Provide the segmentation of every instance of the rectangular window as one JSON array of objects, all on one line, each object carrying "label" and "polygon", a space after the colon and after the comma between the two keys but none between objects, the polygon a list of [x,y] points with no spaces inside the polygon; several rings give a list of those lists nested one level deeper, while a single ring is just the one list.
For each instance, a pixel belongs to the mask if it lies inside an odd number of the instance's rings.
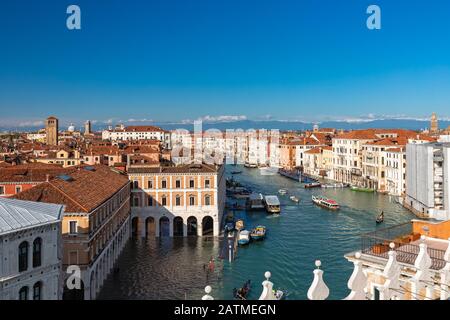
[{"label": "rectangular window", "polygon": [[165,206],[167,205],[167,198],[164,196],[162,199],[162,205]]},{"label": "rectangular window", "polygon": [[181,188],[181,181],[180,180],[176,180],[175,186],[177,187],[175,188]]},{"label": "rectangular window", "polygon": [[193,179],[192,178],[189,182],[189,188],[194,188],[195,187],[195,183]]},{"label": "rectangular window", "polygon": [[69,221],[69,234],[71,234],[72,235],[77,233],[77,221]]},{"label": "rectangular window", "polygon": [[210,181],[211,180],[207,179],[205,181],[205,188],[210,188]]},{"label": "rectangular window", "polygon": [[15,191],[16,189],[16,194],[20,193],[22,191],[22,187],[20,186],[16,186]]},{"label": "rectangular window", "polygon": [[4,195],[5,193],[5,187],[4,186],[0,186],[0,195]]},{"label": "rectangular window", "polygon": [[152,196],[148,196],[148,206],[153,206],[153,200]]},{"label": "rectangular window", "polygon": [[148,180],[148,189],[152,189],[153,187],[153,180]]},{"label": "rectangular window", "polygon": [[161,182],[162,186],[163,189],[167,188],[167,182],[168,181],[164,180]]}]

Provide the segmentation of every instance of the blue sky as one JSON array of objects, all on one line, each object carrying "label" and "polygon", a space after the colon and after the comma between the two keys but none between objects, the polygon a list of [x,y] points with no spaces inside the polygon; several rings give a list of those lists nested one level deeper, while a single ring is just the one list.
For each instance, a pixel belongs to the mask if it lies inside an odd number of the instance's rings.
[{"label": "blue sky", "polygon": [[[370,0],[283,0],[126,0],[53,0],[5,0],[0,2],[0,123],[32,123],[53,114],[69,123],[89,119],[101,122],[134,119],[151,119],[157,121],[180,121],[205,117],[209,119],[232,117],[254,119],[304,120],[349,119],[364,117],[422,117],[435,111],[442,116],[450,116],[450,2],[443,0]],[[371,31],[366,28],[366,8],[371,4],[378,4],[382,11],[382,31]],[[80,5],[82,14],[82,30],[70,31],[66,28],[66,7],[71,4]]]}]

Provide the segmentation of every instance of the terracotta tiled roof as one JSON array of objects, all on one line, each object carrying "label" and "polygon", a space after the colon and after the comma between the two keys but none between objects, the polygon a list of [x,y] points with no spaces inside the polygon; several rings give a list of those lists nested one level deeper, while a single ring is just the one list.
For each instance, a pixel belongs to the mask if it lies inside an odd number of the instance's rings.
[{"label": "terracotta tiled roof", "polygon": [[304,154],[320,154],[322,151],[323,150],[319,147],[315,148],[314,148],[304,152],[306,153]]},{"label": "terracotta tiled roof", "polygon": [[[70,179],[65,180],[61,178],[56,178],[48,182],[43,183],[37,186],[22,192],[13,197],[17,199],[66,205],[65,212],[74,213],[88,213],[92,211],[111,197],[129,183],[128,176],[116,172],[106,166],[97,165],[95,166],[79,166],[69,175]],[[87,169],[93,168],[92,171]]]},{"label": "terracotta tiled roof", "polygon": [[154,126],[128,126],[123,130],[126,132],[164,132],[164,130],[162,128]]},{"label": "terracotta tiled roof", "polygon": [[192,164],[190,165],[177,166],[165,167],[161,167],[151,168],[153,167],[145,168],[129,168],[128,173],[164,173],[168,174],[175,173],[217,173],[218,169],[215,165],[201,164]]},{"label": "terracotta tiled roof", "polygon": [[44,182],[47,180],[47,176],[50,179],[58,175],[63,174],[67,174],[74,170],[73,169],[67,168],[63,168],[59,165],[38,163],[31,163],[29,164],[18,165],[0,169],[0,182]]}]

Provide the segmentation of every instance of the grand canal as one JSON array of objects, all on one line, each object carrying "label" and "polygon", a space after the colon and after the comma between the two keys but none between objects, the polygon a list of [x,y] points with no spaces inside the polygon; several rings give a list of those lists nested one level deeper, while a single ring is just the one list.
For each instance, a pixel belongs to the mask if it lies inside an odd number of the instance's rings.
[{"label": "grand canal", "polygon": [[[208,276],[203,267],[213,257],[217,258],[220,250],[220,240],[204,241],[194,238],[131,239],[125,248],[118,262],[119,272],[108,277],[98,299],[199,299],[203,294],[204,287],[208,284],[213,287],[213,296],[217,299],[231,299],[233,288],[241,286],[249,278],[253,284],[249,299],[257,299],[261,292],[265,271],[271,271],[273,286],[287,292],[287,299],[306,299],[306,294],[313,278],[314,261],[320,258],[324,272],[324,279],[330,289],[330,299],[343,299],[348,293],[347,282],[354,266],[344,258],[344,254],[360,249],[360,241],[359,234],[409,221],[415,217],[398,204],[390,196],[375,194],[355,192],[348,189],[304,189],[300,183],[278,175],[269,176],[260,174],[258,169],[238,168],[244,172],[234,178],[254,191],[266,194],[276,194],[281,187],[288,190],[287,196],[279,196],[282,206],[282,215],[273,217],[263,212],[236,212],[246,220],[246,226],[266,225],[268,231],[266,241],[252,243],[246,248],[238,248],[237,259],[230,264],[228,261],[216,261],[214,273]],[[311,201],[311,194],[321,194],[337,200],[341,205],[341,211],[334,213],[314,206]],[[375,220],[380,211],[385,212],[385,224],[376,226]],[[290,194],[300,198],[300,204],[295,204],[289,198]],[[228,167],[227,172],[237,169],[235,167]]]}]

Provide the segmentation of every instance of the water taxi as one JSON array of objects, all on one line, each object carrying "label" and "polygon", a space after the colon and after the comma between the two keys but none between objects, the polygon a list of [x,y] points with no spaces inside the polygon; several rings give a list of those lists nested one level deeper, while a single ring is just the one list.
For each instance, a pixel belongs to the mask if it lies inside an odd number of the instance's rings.
[{"label": "water taxi", "polygon": [[287,190],[285,189],[279,189],[278,192],[280,195],[284,195],[287,194]]},{"label": "water taxi", "polygon": [[264,203],[264,198],[262,194],[260,193],[252,193],[247,200],[247,201],[246,205],[249,210],[261,210],[265,208]]},{"label": "water taxi", "polygon": [[245,226],[244,221],[245,220],[239,219],[238,219],[235,224],[235,229],[239,231],[240,230],[244,229]]},{"label": "water taxi", "polygon": [[321,183],[317,182],[312,182],[314,183],[309,183],[304,185],[304,188],[319,188],[321,187]]},{"label": "water taxi", "polygon": [[322,184],[321,187],[324,188],[344,188],[349,186],[343,183],[335,183],[333,184]]},{"label": "water taxi", "polygon": [[314,196],[313,194],[312,199],[313,203],[321,207],[331,210],[339,210],[340,208],[339,204],[334,200],[325,198],[326,197]]},{"label": "water taxi", "polygon": [[296,203],[299,203],[300,199],[295,196],[290,196],[290,200]]},{"label": "water taxi", "polygon": [[250,231],[246,230],[241,230],[243,231],[240,231],[238,239],[238,244],[241,245],[245,245],[249,244],[250,240]]},{"label": "water taxi", "polygon": [[376,191],[373,189],[362,187],[352,186],[351,189],[352,191],[363,192],[372,193]]},{"label": "water taxi", "polygon": [[267,195],[269,196],[265,196],[264,199],[266,210],[269,213],[280,213],[281,211],[280,202],[277,196],[271,195]]},{"label": "water taxi", "polygon": [[264,239],[264,238],[266,234],[266,227],[264,226],[256,226],[258,227],[254,228],[250,234],[250,236],[252,240],[260,240]]}]

